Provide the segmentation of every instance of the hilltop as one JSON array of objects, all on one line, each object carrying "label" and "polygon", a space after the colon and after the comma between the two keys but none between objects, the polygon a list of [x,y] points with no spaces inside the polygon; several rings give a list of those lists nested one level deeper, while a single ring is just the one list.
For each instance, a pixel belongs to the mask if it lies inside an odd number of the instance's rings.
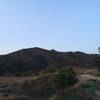
[{"label": "hilltop", "polygon": [[53,49],[52,50],[48,50],[36,47],[34,48],[24,49],[5,55],[1,55],[0,58],[0,75],[13,74],[20,74],[25,73],[23,74],[29,73],[27,74],[33,73],[40,72],[38,71],[43,71],[49,69],[56,69],[69,66],[82,67],[90,68],[94,67],[94,63],[93,65],[94,60],[97,55],[95,54],[89,54],[77,51],[78,52],[60,52]]}]

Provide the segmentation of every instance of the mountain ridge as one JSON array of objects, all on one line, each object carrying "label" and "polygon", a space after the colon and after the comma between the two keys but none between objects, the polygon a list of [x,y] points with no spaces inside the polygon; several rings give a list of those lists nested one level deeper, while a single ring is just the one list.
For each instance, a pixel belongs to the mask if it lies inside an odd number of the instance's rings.
[{"label": "mountain ridge", "polygon": [[24,49],[10,53],[5,55],[1,55],[0,58],[0,75],[4,75],[10,73],[12,74],[17,73],[17,74],[20,73],[33,73],[38,72],[44,70],[48,68],[59,68],[67,66],[84,67],[91,67],[95,66],[93,64],[93,60],[94,60],[96,56],[99,56],[96,54],[89,54],[78,51],[74,52],[63,52],[57,51],[53,49],[52,50],[48,50],[37,47],[34,48]]}]

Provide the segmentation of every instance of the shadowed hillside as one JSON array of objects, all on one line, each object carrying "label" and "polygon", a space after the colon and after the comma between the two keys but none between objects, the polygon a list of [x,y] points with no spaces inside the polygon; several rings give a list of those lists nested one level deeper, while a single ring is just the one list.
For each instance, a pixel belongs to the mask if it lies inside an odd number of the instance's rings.
[{"label": "shadowed hillside", "polygon": [[25,49],[11,53],[6,55],[0,56],[0,75],[11,74],[16,74],[16,75],[21,73],[22,74],[26,73],[28,74],[36,72],[42,71],[49,68],[54,69],[68,66],[85,67],[93,67],[93,62],[96,56],[95,54],[88,54],[80,52],[59,52],[55,50],[47,50],[39,48],[36,47],[36,48]]}]

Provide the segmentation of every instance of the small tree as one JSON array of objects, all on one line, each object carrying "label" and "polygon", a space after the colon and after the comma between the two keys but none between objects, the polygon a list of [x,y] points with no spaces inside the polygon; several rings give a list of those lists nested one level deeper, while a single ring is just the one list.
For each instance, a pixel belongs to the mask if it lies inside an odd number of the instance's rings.
[{"label": "small tree", "polygon": [[76,76],[76,72],[72,69],[74,68],[68,68],[66,69],[60,70],[57,74],[56,80],[54,82],[56,89],[58,89],[65,88],[65,87],[74,85],[78,80]]}]

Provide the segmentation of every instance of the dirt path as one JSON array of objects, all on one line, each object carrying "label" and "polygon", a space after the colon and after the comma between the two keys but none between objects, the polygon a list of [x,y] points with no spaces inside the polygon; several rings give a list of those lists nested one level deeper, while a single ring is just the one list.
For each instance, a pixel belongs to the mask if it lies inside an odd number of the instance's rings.
[{"label": "dirt path", "polygon": [[86,81],[90,79],[96,80],[100,81],[100,77],[93,76],[88,74],[82,74],[84,75],[80,75],[79,78],[80,81]]},{"label": "dirt path", "polygon": [[95,80],[100,81],[100,77],[93,76],[89,74],[83,74],[78,76],[79,82],[73,87],[78,87],[78,86],[86,81],[91,79]]}]

